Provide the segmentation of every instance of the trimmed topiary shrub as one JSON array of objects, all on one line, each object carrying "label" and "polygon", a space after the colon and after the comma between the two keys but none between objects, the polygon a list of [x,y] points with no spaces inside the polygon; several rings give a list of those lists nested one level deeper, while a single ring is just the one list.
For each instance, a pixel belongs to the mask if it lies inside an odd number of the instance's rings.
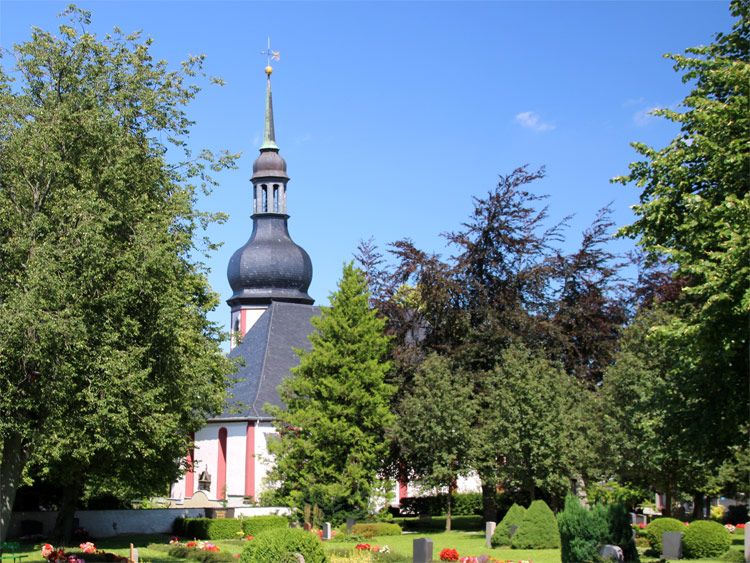
[{"label": "trimmed topiary shrub", "polygon": [[530,506],[526,511],[517,531],[511,540],[511,547],[515,549],[547,549],[560,548],[560,535],[556,518],[546,502],[540,500],[532,501]]},{"label": "trimmed topiary shrub", "polygon": [[221,539],[238,539],[242,533],[242,521],[237,519],[186,518],[183,522],[184,535],[189,538],[214,540]]},{"label": "trimmed topiary shrub", "polygon": [[367,539],[377,536],[394,536],[402,534],[402,529],[398,524],[386,523],[362,523],[356,524],[352,527],[352,535],[360,536]]},{"label": "trimmed topiary shrub", "polygon": [[295,554],[299,553],[304,557],[305,563],[327,563],[327,559],[322,542],[316,534],[297,528],[279,528],[265,531],[257,536],[254,540],[249,542],[241,554],[240,563],[298,563]]},{"label": "trimmed topiary shrub", "polygon": [[241,519],[242,531],[244,535],[248,535],[256,536],[267,530],[281,528],[288,528],[289,524],[286,517],[275,515],[269,515],[265,516],[258,516]]},{"label": "trimmed topiary shrub", "polygon": [[609,531],[604,509],[588,510],[582,506],[578,498],[573,495],[568,495],[565,500],[564,510],[558,514],[557,518],[561,544],[561,563],[582,563],[595,561],[599,559],[599,546],[604,543]]},{"label": "trimmed topiary shrub", "polygon": [[695,559],[719,556],[725,553],[731,547],[731,538],[729,532],[722,525],[717,522],[711,521],[696,521],[687,526],[684,533],[683,542],[684,554],[686,558]]},{"label": "trimmed topiary shrub", "polygon": [[519,526],[524,517],[526,510],[524,507],[514,503],[497,526],[491,539],[491,543],[492,547],[511,546],[510,527],[514,525]]},{"label": "trimmed topiary shrub", "polygon": [[647,527],[645,534],[653,551],[657,554],[661,554],[663,546],[662,543],[662,534],[665,532],[680,532],[684,533],[687,527],[681,522],[673,518],[664,517],[653,520]]}]

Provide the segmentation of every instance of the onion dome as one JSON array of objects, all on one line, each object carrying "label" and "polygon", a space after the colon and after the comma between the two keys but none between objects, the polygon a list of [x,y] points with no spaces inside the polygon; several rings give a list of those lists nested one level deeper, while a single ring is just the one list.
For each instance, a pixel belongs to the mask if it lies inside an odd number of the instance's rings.
[{"label": "onion dome", "polygon": [[272,69],[269,65],[266,69],[267,79],[264,140],[253,166],[253,230],[248,242],[234,253],[229,262],[227,274],[229,283],[233,291],[232,297],[227,301],[230,306],[267,304],[273,301],[281,301],[311,304],[315,301],[306,293],[312,280],[312,261],[304,249],[292,241],[288,231],[288,216],[286,212],[286,193],[288,180],[286,162],[279,154],[275,138],[270,77]]}]

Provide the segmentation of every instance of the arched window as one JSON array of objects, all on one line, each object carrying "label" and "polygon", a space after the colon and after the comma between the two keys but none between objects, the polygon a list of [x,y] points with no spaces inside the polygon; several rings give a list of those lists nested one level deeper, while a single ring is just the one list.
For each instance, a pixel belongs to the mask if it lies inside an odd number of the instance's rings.
[{"label": "arched window", "polygon": [[225,499],[227,495],[226,486],[226,476],[227,470],[226,466],[227,460],[227,429],[223,427],[219,429],[218,436],[219,444],[217,466],[217,488],[216,499]]}]

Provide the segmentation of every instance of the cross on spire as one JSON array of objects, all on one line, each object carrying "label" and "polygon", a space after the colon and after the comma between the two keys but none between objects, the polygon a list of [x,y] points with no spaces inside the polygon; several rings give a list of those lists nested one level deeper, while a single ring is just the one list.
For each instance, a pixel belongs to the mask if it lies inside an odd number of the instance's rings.
[{"label": "cross on spire", "polygon": [[271,61],[280,61],[280,55],[279,51],[275,51],[271,49],[271,42],[270,35],[267,39],[267,48],[260,51],[260,54],[266,56],[267,60],[267,65],[266,70],[267,74],[270,74],[269,69],[271,69]]}]

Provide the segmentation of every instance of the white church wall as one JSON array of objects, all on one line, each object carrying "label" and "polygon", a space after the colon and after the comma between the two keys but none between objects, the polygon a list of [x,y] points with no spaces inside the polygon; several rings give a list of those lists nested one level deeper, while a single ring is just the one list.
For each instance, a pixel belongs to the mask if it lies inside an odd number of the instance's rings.
[{"label": "white church wall", "polygon": [[268,449],[268,441],[278,436],[275,427],[269,422],[263,422],[256,425],[255,431],[256,461],[256,495],[260,495],[260,493],[268,488],[266,481],[267,475],[273,464],[273,458]]},{"label": "white church wall", "polygon": [[226,478],[227,496],[233,496],[244,497],[245,491],[245,470],[246,450],[247,436],[246,438],[247,426],[247,421],[235,423],[230,423],[219,425],[216,431],[218,437],[218,428],[223,427],[227,429],[227,449]]}]

